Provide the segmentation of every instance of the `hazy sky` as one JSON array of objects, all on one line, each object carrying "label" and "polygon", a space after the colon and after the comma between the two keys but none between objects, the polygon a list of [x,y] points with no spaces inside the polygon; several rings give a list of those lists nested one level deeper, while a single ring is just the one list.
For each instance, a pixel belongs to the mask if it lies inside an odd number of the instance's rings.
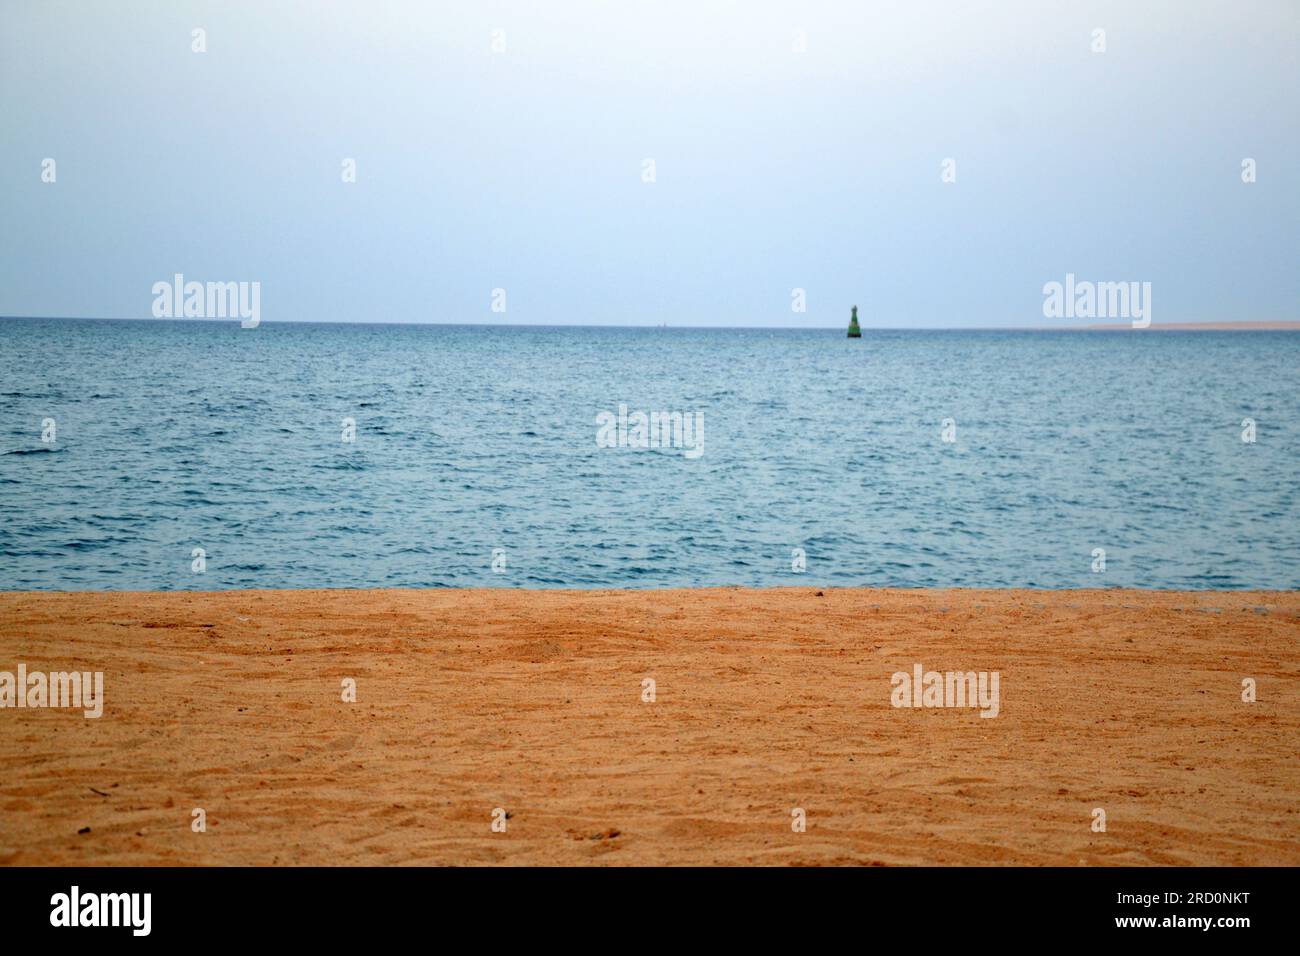
[{"label": "hazy sky", "polygon": [[[866,326],[1044,325],[1042,284],[1064,278],[1151,281],[1154,322],[1300,319],[1300,2],[1289,0],[1066,2],[576,2],[129,2],[0,0],[0,315],[149,317],[157,280],[260,280],[262,320],[813,326],[843,326],[855,302]],[[1242,183],[1244,157],[1256,159],[1258,182]],[[505,288],[507,313],[492,312],[492,289]],[[806,289],[807,312],[791,311],[793,288]],[[206,29],[206,53],[192,52],[192,29]],[[940,182],[944,159],[956,160],[956,183]],[[56,183],[41,182],[43,159],[56,160]],[[342,182],[343,159],[356,159],[356,183]],[[1105,53],[1092,52],[1094,28],[1105,29]],[[656,182],[643,182],[643,160],[654,159]],[[493,30],[504,31],[505,52],[493,52]]]}]

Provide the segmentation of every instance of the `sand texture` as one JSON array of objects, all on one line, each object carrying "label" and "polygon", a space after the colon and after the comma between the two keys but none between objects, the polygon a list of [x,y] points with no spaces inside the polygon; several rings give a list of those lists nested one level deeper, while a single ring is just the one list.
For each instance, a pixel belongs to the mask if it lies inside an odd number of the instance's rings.
[{"label": "sand texture", "polygon": [[[0,594],[0,670],[103,670],[106,703],[100,720],[66,709],[0,709],[0,863],[12,865],[277,864],[922,864],[1201,865],[1300,864],[1300,593],[900,590],[787,588],[626,591],[427,590]],[[924,669],[999,672],[1000,714],[990,720],[971,708],[893,708],[891,674]],[[1242,702],[1244,677],[1257,681],[1257,701]],[[509,812],[505,832],[492,832],[493,809]],[[1093,808],[1106,810],[1106,832],[1092,832]],[[806,811],[806,832],[792,832],[792,809]],[[192,832],[193,809],[205,810],[207,832]],[[344,678],[356,680],[356,703],[342,701]],[[644,679],[654,679],[655,701],[642,701]]]}]

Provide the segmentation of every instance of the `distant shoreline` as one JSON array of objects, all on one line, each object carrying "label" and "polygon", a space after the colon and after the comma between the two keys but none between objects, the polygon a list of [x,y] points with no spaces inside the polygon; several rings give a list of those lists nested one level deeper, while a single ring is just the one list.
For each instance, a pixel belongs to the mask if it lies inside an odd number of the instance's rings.
[{"label": "distant shoreline", "polygon": [[[1174,331],[1300,331],[1300,321],[1243,321],[1239,322],[1174,323],[1159,324],[1153,322],[1147,329],[1133,329],[1130,324],[1094,324],[1078,328],[1074,331],[1145,331],[1149,330]],[[1035,330],[1055,330],[1043,328]]]}]

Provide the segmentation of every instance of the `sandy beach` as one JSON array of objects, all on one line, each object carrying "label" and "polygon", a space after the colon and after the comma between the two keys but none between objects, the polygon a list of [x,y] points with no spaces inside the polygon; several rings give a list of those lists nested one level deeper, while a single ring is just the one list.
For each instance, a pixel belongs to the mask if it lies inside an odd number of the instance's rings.
[{"label": "sandy beach", "polygon": [[[103,671],[104,716],[87,720],[78,709],[0,710],[0,863],[11,865],[286,864],[904,864],[1209,865],[1300,864],[1300,595],[1293,592],[921,591],[785,588],[641,591],[431,590],[0,594],[0,670]],[[891,674],[923,668],[999,673],[1000,701],[996,718],[969,707],[891,707]],[[1258,700],[1242,702],[1242,679],[1256,680]],[[504,833],[491,829],[497,807],[509,814]],[[1092,830],[1094,808],[1106,811],[1106,832]],[[796,807],[806,814],[806,833],[791,830]],[[191,829],[196,807],[206,814],[206,833]],[[343,700],[347,678],[356,681],[356,702]]]}]

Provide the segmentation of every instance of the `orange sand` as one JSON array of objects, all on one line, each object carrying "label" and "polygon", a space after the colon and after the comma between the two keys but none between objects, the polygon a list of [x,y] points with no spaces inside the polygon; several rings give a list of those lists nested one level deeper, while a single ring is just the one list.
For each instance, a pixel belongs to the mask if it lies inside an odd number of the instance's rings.
[{"label": "orange sand", "polygon": [[[1107,591],[890,591],[792,588],[588,592],[495,590],[0,594],[0,670],[103,670],[107,705],[99,721],[70,710],[0,709],[0,864],[1300,864],[1300,594]],[[889,677],[917,663],[934,670],[999,671],[1002,713],[990,720],[969,709],[894,709]],[[1258,681],[1258,702],[1241,702],[1242,677]],[[507,833],[489,829],[496,807],[510,812]],[[191,832],[191,809],[206,809],[207,833]],[[345,677],[357,681],[358,703],[340,700]],[[1089,829],[1095,806],[1108,813],[1106,833]],[[807,811],[807,832],[790,830],[795,806]],[[654,678],[657,700],[642,702],[642,678]]]}]

